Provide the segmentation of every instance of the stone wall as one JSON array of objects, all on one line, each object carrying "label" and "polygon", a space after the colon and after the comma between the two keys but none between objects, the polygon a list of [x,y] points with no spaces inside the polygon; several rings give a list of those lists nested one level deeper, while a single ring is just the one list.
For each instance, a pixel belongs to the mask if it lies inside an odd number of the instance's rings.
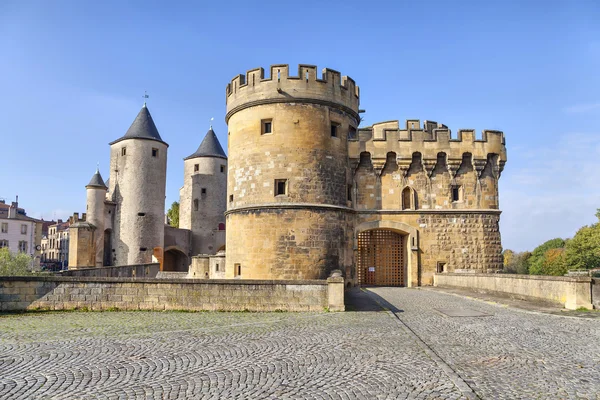
[{"label": "stone wall", "polygon": [[457,269],[469,269],[475,272],[493,272],[502,268],[501,244],[499,226],[499,212],[494,210],[485,211],[417,210],[407,210],[391,212],[358,212],[356,222],[355,235],[366,229],[373,229],[372,224],[376,222],[380,225],[375,228],[390,229],[412,236],[408,244],[407,255],[410,261],[407,273],[410,278],[409,286],[426,285],[433,285],[433,276],[439,263],[445,264],[444,271],[451,272]]},{"label": "stone wall", "polygon": [[226,278],[259,279],[323,279],[329,276],[332,271],[338,269],[345,271],[347,266],[352,265],[352,231],[348,228],[353,215],[343,210],[311,207],[305,209],[298,204],[297,208],[268,208],[264,206],[256,210],[239,211],[227,215],[227,224],[232,228],[227,230],[226,271]]},{"label": "stone wall", "polygon": [[344,280],[340,277],[332,277],[327,280],[297,281],[199,280],[168,280],[116,278],[48,277],[0,277],[0,311],[53,310],[87,309],[94,310],[153,310],[228,311],[322,311],[326,309],[333,311],[343,311]]},{"label": "stone wall", "polygon": [[457,287],[471,289],[475,291],[503,293],[519,298],[529,300],[533,299],[553,302],[563,305],[568,309],[575,309],[582,308],[593,309],[592,302],[591,278],[577,277],[562,277],[527,275],[499,274],[475,274],[443,273],[434,275],[434,285],[440,287]]},{"label": "stone wall", "polygon": [[70,270],[61,273],[62,276],[85,277],[120,277],[143,278],[155,278],[160,270],[160,263],[151,263],[149,264],[145,264],[122,266],[112,266],[93,268],[82,268]]}]

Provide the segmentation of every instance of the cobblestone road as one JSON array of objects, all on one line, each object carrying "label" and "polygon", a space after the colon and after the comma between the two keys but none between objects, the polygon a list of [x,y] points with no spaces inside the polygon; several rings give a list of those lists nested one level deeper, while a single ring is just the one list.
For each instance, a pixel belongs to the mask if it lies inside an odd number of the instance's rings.
[{"label": "cobblestone road", "polygon": [[[299,314],[281,313],[73,312],[0,316],[0,399],[88,399],[147,398],[168,399],[191,398],[222,399],[236,398],[305,399],[436,399],[482,398],[489,399],[518,398],[531,399],[576,398],[597,399],[600,391],[600,321],[535,314],[426,290],[376,288],[368,294],[358,292],[354,297],[356,312]],[[487,317],[447,317],[435,308],[473,309],[492,314]],[[383,312],[367,302],[371,296],[388,303],[392,312]]]}]

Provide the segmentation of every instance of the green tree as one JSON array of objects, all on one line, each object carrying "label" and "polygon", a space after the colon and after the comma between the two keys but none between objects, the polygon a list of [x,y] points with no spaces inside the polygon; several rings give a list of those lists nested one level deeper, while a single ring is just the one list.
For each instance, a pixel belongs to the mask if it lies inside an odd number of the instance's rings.
[{"label": "green tree", "polygon": [[23,253],[12,254],[7,248],[0,248],[0,276],[17,276],[26,275],[30,274],[29,267],[31,263],[31,258],[27,254]]},{"label": "green tree", "polygon": [[171,206],[167,212],[168,221],[170,226],[177,228],[179,227],[179,212],[180,206],[179,202],[173,202]]},{"label": "green tree", "polygon": [[529,267],[529,274],[536,275],[541,275],[546,274],[547,270],[547,251],[553,249],[563,249],[565,246],[565,240],[560,238],[556,238],[547,241],[541,245],[534,249],[528,261]]},{"label": "green tree", "polygon": [[555,249],[550,249],[545,253],[543,271],[544,275],[558,276],[562,276],[566,274],[568,270],[565,254],[565,248],[557,248]]},{"label": "green tree", "polygon": [[504,273],[521,274],[528,274],[528,260],[532,254],[529,252],[516,252],[506,249],[503,254],[504,256]]},{"label": "green tree", "polygon": [[[585,226],[579,229],[573,239],[569,240],[566,247],[566,252],[565,256],[569,269],[589,269],[600,266],[600,223],[596,223],[589,226]],[[600,212],[595,215],[599,216]]]}]

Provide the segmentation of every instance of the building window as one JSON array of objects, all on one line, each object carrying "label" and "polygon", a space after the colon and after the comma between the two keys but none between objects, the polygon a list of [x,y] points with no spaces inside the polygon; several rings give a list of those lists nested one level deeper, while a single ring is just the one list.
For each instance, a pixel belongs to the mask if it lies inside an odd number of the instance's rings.
[{"label": "building window", "polygon": [[240,277],[241,275],[241,264],[236,263],[235,265],[234,263],[234,273],[235,277]]},{"label": "building window", "polygon": [[219,272],[219,266],[218,262],[215,266],[215,271],[218,272]]},{"label": "building window", "polygon": [[23,253],[27,252],[28,244],[28,242],[26,241],[19,241],[19,246],[18,250]]},{"label": "building window", "polygon": [[156,148],[152,148],[152,157],[158,157],[158,153],[160,151]]},{"label": "building window", "polygon": [[21,234],[27,234],[27,225],[23,224],[21,226]]},{"label": "building window", "polygon": [[288,187],[288,180],[286,179],[276,179],[275,182],[274,188],[275,192],[275,196],[283,195],[287,195]]},{"label": "building window", "polygon": [[207,191],[207,189],[205,188],[201,188],[201,193],[202,195],[206,195]]},{"label": "building window", "polygon": [[198,199],[194,199],[193,203],[194,211],[198,211],[199,207],[199,201]]},{"label": "building window", "polygon": [[126,155],[126,147],[122,147],[121,151],[121,155],[124,156]]},{"label": "building window", "polygon": [[146,247],[140,247],[140,252],[144,252],[148,250],[147,249]]},{"label": "building window", "polygon": [[199,164],[195,164],[194,167],[194,172],[198,172],[199,170]]},{"label": "building window", "polygon": [[9,247],[9,243],[8,240],[0,240],[0,248],[6,248],[4,247],[8,248]]},{"label": "building window", "polygon": [[347,199],[348,201],[352,201],[352,185],[347,185]]},{"label": "building window", "polygon": [[437,273],[442,273],[446,272],[446,262],[442,262],[438,261],[437,263],[437,267],[436,269]]},{"label": "building window", "polygon": [[402,194],[402,208],[403,210],[407,210],[411,209],[411,188],[407,187],[403,189]]},{"label": "building window", "polygon": [[140,211],[137,215],[142,217],[146,215],[145,213],[141,212]]},{"label": "building window", "polygon": [[229,201],[232,202],[234,201],[234,196],[232,195],[229,196]]},{"label": "building window", "polygon": [[350,127],[348,133],[348,138],[349,140],[353,140],[357,139],[357,132],[355,127]]},{"label": "building window", "polygon": [[339,124],[335,123],[331,123],[330,130],[331,133],[331,137],[338,137],[338,130]]},{"label": "building window", "polygon": [[8,233],[8,223],[2,223],[1,226],[1,232],[4,233]]},{"label": "building window", "polygon": [[263,119],[262,121],[261,119],[261,124],[262,128],[261,129],[261,134],[268,134],[272,133],[272,128],[273,128],[272,124],[272,119]]},{"label": "building window", "polygon": [[220,231],[224,231],[225,229],[225,224],[223,223],[219,223],[218,226],[218,230]]},{"label": "building window", "polygon": [[220,167],[220,172],[223,173],[225,172],[225,167],[226,166],[222,165]]},{"label": "building window", "polygon": [[455,185],[457,186],[452,186],[451,191],[452,189],[452,194],[451,192],[452,198],[452,202],[455,202],[462,201],[462,190],[461,186]]}]

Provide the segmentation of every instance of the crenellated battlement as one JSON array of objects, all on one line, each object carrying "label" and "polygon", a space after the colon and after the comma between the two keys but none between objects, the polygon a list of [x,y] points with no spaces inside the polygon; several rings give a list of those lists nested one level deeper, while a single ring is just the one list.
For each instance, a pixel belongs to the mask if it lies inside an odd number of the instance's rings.
[{"label": "crenellated battlement", "polygon": [[226,88],[226,102],[227,106],[226,123],[231,115],[240,110],[249,107],[262,104],[285,103],[312,103],[328,105],[336,108],[353,116],[358,122],[359,88],[351,77],[343,76],[337,71],[325,68],[320,79],[317,75],[317,66],[299,64],[297,76],[291,75],[288,64],[270,66],[270,76],[266,78],[263,67],[247,71],[245,75],[241,74],[233,78]]},{"label": "crenellated battlement", "polygon": [[477,139],[475,129],[464,129],[458,130],[456,139],[452,137],[451,130],[446,126],[433,121],[424,121],[423,125],[417,120],[407,120],[404,127],[400,128],[398,120],[378,123],[368,127],[359,129],[357,140],[349,141],[349,157],[355,159],[359,159],[361,153],[366,152],[370,153],[372,159],[385,160],[390,152],[396,153],[397,159],[411,159],[414,153],[420,153],[424,160],[436,160],[439,153],[445,153],[449,159],[462,159],[464,154],[470,154],[474,162],[480,160],[487,160],[490,154],[498,155],[498,161],[503,165],[506,160],[505,136],[503,132],[494,130],[483,130],[481,138]]}]

